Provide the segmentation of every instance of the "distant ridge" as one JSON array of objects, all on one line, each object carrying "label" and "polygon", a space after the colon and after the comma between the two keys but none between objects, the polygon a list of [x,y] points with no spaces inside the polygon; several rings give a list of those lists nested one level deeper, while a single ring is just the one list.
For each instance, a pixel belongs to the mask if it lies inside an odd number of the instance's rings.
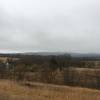
[{"label": "distant ridge", "polygon": [[16,55],[19,56],[35,56],[33,55],[37,56],[36,55],[40,56],[38,55],[43,56],[48,56],[52,55],[56,56],[59,55],[63,55],[64,56],[69,55],[73,58],[91,58],[100,59],[100,54],[94,53],[74,53],[60,52],[25,52],[21,53],[0,53],[0,56],[8,56],[15,57]]}]

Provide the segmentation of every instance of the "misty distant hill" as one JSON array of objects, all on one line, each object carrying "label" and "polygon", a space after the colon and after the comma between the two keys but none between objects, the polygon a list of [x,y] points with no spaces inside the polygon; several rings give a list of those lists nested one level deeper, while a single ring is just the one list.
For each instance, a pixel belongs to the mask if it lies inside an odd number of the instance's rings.
[{"label": "misty distant hill", "polygon": [[78,58],[76,59],[82,58],[95,59],[100,59],[100,54],[94,53],[74,53],[60,52],[26,52],[22,53],[0,53],[0,56],[3,57],[16,57],[29,56],[62,56],[60,55],[67,56],[69,55],[73,58]]},{"label": "misty distant hill", "polygon": [[71,56],[74,57],[78,58],[83,57],[93,57],[100,58],[100,54],[88,53],[71,53]]}]

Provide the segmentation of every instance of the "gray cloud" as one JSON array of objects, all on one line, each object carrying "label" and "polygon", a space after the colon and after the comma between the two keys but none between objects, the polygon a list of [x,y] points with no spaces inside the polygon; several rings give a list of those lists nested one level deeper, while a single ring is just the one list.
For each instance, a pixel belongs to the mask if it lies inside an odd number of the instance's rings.
[{"label": "gray cloud", "polygon": [[1,52],[4,48],[4,50],[19,51],[56,51],[77,52],[96,52],[100,53],[99,41],[100,39],[99,35],[100,33],[100,11],[99,13],[100,5],[100,1],[98,0],[4,0],[0,1],[0,44]]}]

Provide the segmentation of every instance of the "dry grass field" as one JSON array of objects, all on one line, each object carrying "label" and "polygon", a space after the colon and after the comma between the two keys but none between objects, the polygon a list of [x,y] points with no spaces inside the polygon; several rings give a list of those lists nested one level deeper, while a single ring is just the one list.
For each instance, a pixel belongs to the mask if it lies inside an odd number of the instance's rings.
[{"label": "dry grass field", "polygon": [[5,80],[0,80],[0,100],[100,100],[100,92],[99,90],[95,90],[83,88],[74,87],[62,86],[53,85],[45,84],[37,83],[33,83],[30,85],[24,86],[26,85],[16,83],[16,82]]}]

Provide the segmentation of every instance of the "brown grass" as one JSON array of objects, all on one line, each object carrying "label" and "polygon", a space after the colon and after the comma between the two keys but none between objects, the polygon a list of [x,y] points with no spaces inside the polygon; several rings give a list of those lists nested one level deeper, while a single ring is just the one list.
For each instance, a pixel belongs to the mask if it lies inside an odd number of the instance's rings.
[{"label": "brown grass", "polygon": [[15,82],[4,80],[0,80],[0,100],[100,100],[100,91],[98,90],[86,89],[74,87],[60,86],[54,85],[44,84],[36,83],[32,83],[31,87],[29,86],[22,85],[22,84],[20,85]]}]

